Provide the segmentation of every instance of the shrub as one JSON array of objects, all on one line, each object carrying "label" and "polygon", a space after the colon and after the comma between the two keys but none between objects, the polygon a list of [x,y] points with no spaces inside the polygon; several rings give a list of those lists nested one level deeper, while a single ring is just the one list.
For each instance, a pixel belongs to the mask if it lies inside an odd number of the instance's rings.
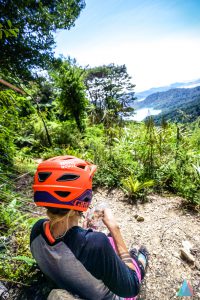
[{"label": "shrub", "polygon": [[123,180],[122,181],[122,189],[128,197],[129,198],[131,203],[133,203],[137,201],[137,200],[141,200],[145,201],[147,196],[147,192],[149,191],[150,187],[153,187],[154,185],[154,181],[152,180],[147,181],[143,182],[140,182],[136,179],[130,176],[129,177]]}]

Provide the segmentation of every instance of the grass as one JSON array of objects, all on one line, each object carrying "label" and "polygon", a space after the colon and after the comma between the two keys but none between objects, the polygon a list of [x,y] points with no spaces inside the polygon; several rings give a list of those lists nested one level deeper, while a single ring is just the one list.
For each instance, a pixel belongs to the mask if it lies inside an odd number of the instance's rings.
[{"label": "grass", "polygon": [[37,162],[32,158],[27,156],[23,156],[19,154],[14,159],[14,167],[18,173],[19,172],[20,174],[29,173],[30,175],[34,175],[35,172],[37,167]]}]

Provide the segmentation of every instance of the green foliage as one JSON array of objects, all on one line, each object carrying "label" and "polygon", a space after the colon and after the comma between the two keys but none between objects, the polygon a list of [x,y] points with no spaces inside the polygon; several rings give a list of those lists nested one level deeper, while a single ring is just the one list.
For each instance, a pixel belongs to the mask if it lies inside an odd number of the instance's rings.
[{"label": "green foliage", "polygon": [[24,262],[30,266],[32,266],[36,264],[36,261],[33,259],[29,257],[22,255],[21,256],[17,256],[12,258],[12,260],[20,261]]},{"label": "green foliage", "polygon": [[18,133],[21,127],[21,120],[18,118],[23,118],[24,114],[29,115],[32,110],[29,102],[27,98],[20,96],[14,92],[9,90],[0,91],[0,150],[1,162],[7,165],[12,165],[12,158],[14,154],[16,146],[15,142],[18,137]]},{"label": "green foliage", "polygon": [[197,173],[198,177],[200,177],[200,166],[198,162],[197,165],[192,165],[194,169]]},{"label": "green foliage", "polygon": [[12,226],[13,231],[14,226],[13,225],[18,222],[18,220],[22,219],[23,217],[25,220],[26,216],[26,215],[21,216],[19,209],[18,211],[19,204],[16,199],[14,199],[8,203],[4,203],[2,204],[0,209],[1,221],[1,226],[4,226],[10,230]]},{"label": "green foliage", "polygon": [[18,33],[19,33],[19,29],[18,28],[14,28],[13,29],[12,24],[10,20],[7,20],[7,25],[6,27],[4,26],[0,23],[0,41],[3,37],[3,34],[5,34],[5,38],[13,37],[17,37]]},{"label": "green foliage", "polygon": [[35,261],[31,257],[29,246],[29,239],[30,229],[37,219],[32,217],[30,214],[23,212],[23,207],[24,203],[20,201],[17,195],[10,191],[10,198],[14,198],[6,200],[10,202],[5,202],[1,204],[0,211],[0,227],[1,235],[0,242],[1,246],[0,251],[0,270],[1,276],[10,280],[21,280],[28,283],[31,277],[35,274],[36,270],[32,267],[35,265]]},{"label": "green foliage", "polygon": [[83,80],[84,75],[84,71],[80,67],[76,66],[75,61],[69,60],[63,62],[59,69],[52,75],[56,81],[58,87],[60,92],[59,93],[57,99],[58,100],[57,107],[60,114],[60,118],[66,120],[68,119],[75,120],[77,126],[80,131],[83,131],[85,127],[84,120],[86,117],[86,107],[88,103],[86,97],[85,86]]},{"label": "green foliage", "polygon": [[151,180],[155,181],[153,187],[154,191],[161,192],[166,189],[174,193],[181,195],[187,199],[190,207],[193,206],[198,208],[199,204],[199,163],[200,159],[199,144],[200,133],[198,125],[199,120],[194,124],[185,126],[180,124],[178,125],[163,122],[162,127],[155,126],[154,121],[151,119],[145,123],[130,123],[123,128],[112,128],[112,138],[108,135],[107,130],[102,125],[87,127],[85,133],[82,148],[79,144],[80,155],[92,161],[98,165],[98,171],[95,175],[94,180],[94,185],[120,186],[120,182],[126,180],[130,176],[134,178],[133,182],[138,182],[142,184]]},{"label": "green foliage", "polygon": [[45,149],[43,153],[41,153],[41,157],[44,159],[52,158],[53,157],[63,155],[71,155],[79,157],[83,156],[82,155],[78,149],[76,150],[72,148],[68,148],[65,147],[61,148],[55,148]]},{"label": "green foliage", "polygon": [[122,187],[126,194],[127,194],[128,198],[135,202],[139,199],[146,200],[147,192],[149,188],[154,186],[154,184],[155,184],[153,180],[146,181],[144,182],[140,182],[136,179],[130,176],[129,177],[123,180],[122,181]]},{"label": "green foliage", "polygon": [[20,1],[19,0],[10,2],[3,0],[1,3],[1,9],[0,22],[4,27],[9,19],[13,24],[14,28],[18,28],[19,32],[17,38],[9,38],[3,35],[1,40],[0,61],[0,69],[4,74],[4,76],[9,75],[9,72],[22,78],[27,81],[31,76],[31,72],[38,67],[46,69],[53,60],[54,33],[58,29],[70,29],[74,24],[81,11],[85,6],[85,0],[45,1],[30,1],[28,2],[24,0]]},{"label": "green foliage", "polygon": [[66,121],[62,122],[52,122],[49,124],[49,128],[51,135],[52,135],[54,144],[58,147],[71,147],[75,149],[80,147],[80,143],[82,136],[76,125],[76,123],[71,121]]},{"label": "green foliage", "polygon": [[131,83],[131,77],[128,75],[127,70],[125,65],[117,66],[119,65],[110,64],[88,69],[87,72],[85,81],[87,88],[89,98],[91,102],[91,106],[89,108],[90,118],[93,123],[97,123],[102,122],[108,127],[112,127],[113,124],[122,122],[122,116],[126,116],[133,111],[131,104],[135,98],[134,97],[133,88],[136,86]]},{"label": "green foliage", "polygon": [[37,104],[37,110],[44,113],[48,120],[50,120],[53,115],[54,104],[53,102],[56,97],[56,93],[55,88],[49,77],[45,78],[41,77],[37,78],[37,82],[31,85],[31,89],[27,92],[31,95],[33,103],[33,104]]},{"label": "green foliage", "polygon": [[[31,255],[29,247],[30,234],[30,230],[33,225],[38,219],[38,218],[33,217],[29,202],[24,191],[20,195],[13,191],[15,179],[23,175],[16,175],[17,170],[12,167],[11,169],[0,173],[0,177],[3,182],[0,186],[0,273],[3,278],[8,280],[20,281],[26,284],[32,282],[32,278],[36,275],[37,271],[35,267],[35,263]],[[28,172],[29,167],[24,159],[21,162],[21,167],[18,166],[18,171],[22,167],[23,172]]]},{"label": "green foliage", "polygon": [[19,172],[20,174],[29,173],[32,175],[35,173],[37,165],[36,161],[32,158],[30,156],[30,152],[28,156],[27,154],[23,152],[24,150],[25,152],[26,148],[23,148],[23,151],[18,152],[14,159],[14,164],[15,172]]}]

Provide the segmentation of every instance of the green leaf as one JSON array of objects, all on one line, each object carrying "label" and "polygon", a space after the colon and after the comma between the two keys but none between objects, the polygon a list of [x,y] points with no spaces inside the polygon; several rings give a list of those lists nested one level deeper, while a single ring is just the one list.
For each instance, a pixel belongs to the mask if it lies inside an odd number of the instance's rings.
[{"label": "green leaf", "polygon": [[28,264],[29,265],[33,265],[37,262],[35,260],[29,257],[25,256],[18,256],[14,257],[11,259],[24,262]]},{"label": "green leaf", "polygon": [[143,188],[150,187],[152,187],[154,185],[154,181],[152,180],[150,180],[143,183]]},{"label": "green leaf", "polygon": [[5,29],[3,30],[6,37],[6,38],[10,36],[10,34],[8,30]]},{"label": "green leaf", "polygon": [[17,37],[17,34],[14,29],[10,29],[9,32],[15,37]]},{"label": "green leaf", "polygon": [[7,20],[7,23],[10,28],[12,27],[12,24],[10,20]]}]

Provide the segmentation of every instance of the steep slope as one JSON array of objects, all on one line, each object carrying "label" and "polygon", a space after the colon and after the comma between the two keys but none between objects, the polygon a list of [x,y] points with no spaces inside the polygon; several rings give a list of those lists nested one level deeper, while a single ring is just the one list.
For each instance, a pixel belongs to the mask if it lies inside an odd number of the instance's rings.
[{"label": "steep slope", "polygon": [[158,92],[150,95],[144,100],[139,102],[135,102],[135,106],[137,109],[141,108],[150,107],[156,109],[168,110],[171,109],[175,110],[177,108],[183,105],[185,105],[189,103],[196,102],[200,97],[200,86],[198,86],[198,87],[185,89],[185,88],[170,89],[170,90],[163,92]]},{"label": "steep slope", "polygon": [[196,120],[200,115],[200,97],[194,101],[184,104],[183,104],[179,106],[174,109],[170,108],[172,109],[165,110],[160,114],[156,116],[154,116],[154,120],[156,123],[160,123],[163,117],[166,120],[174,122],[181,122],[183,123],[188,122],[192,122]]},{"label": "steep slope", "polygon": [[144,99],[150,95],[154,93],[167,91],[171,89],[182,88],[192,88],[198,86],[200,86],[200,79],[197,80],[185,82],[179,82],[171,84],[167,86],[158,87],[154,87],[150,89],[140,92],[136,93],[135,96],[136,96],[138,100]]}]

